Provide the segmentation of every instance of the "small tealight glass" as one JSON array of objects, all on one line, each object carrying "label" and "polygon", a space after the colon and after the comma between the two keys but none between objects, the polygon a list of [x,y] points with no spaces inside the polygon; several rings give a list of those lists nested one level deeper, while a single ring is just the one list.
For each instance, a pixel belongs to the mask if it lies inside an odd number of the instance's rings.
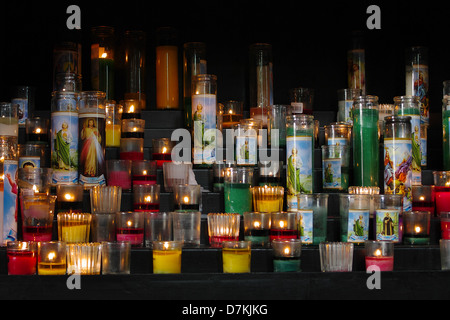
[{"label": "small tealight glass", "polygon": [[172,150],[175,145],[175,142],[171,141],[171,139],[167,138],[161,138],[159,139],[153,139],[152,142],[153,149],[152,150],[152,160],[156,161],[158,169],[159,168],[160,170],[163,166],[163,163],[172,161]]},{"label": "small tealight glass", "polygon": [[126,241],[130,242],[133,248],[143,247],[144,243],[144,233],[145,225],[144,216],[144,212],[117,212],[116,215],[116,240],[120,242]]},{"label": "small tealight glass", "polygon": [[250,241],[253,247],[257,248],[258,247],[266,248],[270,247],[270,237],[269,239],[271,224],[271,213],[257,212],[247,212],[243,214],[244,222],[244,241]]},{"label": "small tealight glass", "polygon": [[404,228],[403,233],[403,244],[420,245],[430,245],[430,225],[431,215],[429,211],[413,211],[409,212],[403,212],[403,224]]},{"label": "small tealight glass", "polygon": [[182,242],[176,241],[155,241],[153,244],[153,274],[180,274],[181,272],[182,250],[183,246]]},{"label": "small tealight glass", "polygon": [[351,272],[353,267],[353,260],[354,244],[347,242],[323,242],[319,244],[319,249],[321,268],[321,272]]},{"label": "small tealight glass", "polygon": [[48,145],[50,140],[49,139],[49,119],[45,118],[35,117],[37,118],[29,118],[25,120],[26,140],[27,144],[31,144]]},{"label": "small tealight glass", "polygon": [[132,182],[133,186],[138,185],[152,185],[157,183],[157,165],[156,161],[141,160],[143,161],[134,161],[132,167],[131,174],[132,172]]},{"label": "small tealight glass", "polygon": [[136,138],[140,139],[144,139],[145,133],[145,120],[139,119],[123,119],[122,121],[121,138],[124,139]]},{"label": "small tealight glass", "polygon": [[202,211],[202,191],[200,185],[175,185],[173,189],[174,197],[175,211]]},{"label": "small tealight glass", "polygon": [[58,227],[58,239],[69,244],[74,243],[86,243],[89,241],[91,221],[92,217],[90,213],[75,213],[59,213],[57,217]]},{"label": "small tealight glass", "polygon": [[303,245],[317,245],[322,242],[326,241],[327,233],[328,203],[329,195],[324,193],[322,194],[298,194],[297,199],[298,207],[297,212],[299,216],[299,237],[302,241]]},{"label": "small tealight glass", "polygon": [[440,248],[441,268],[441,270],[450,270],[450,240],[446,239],[441,239],[439,240]]},{"label": "small tealight glass", "polygon": [[130,242],[118,242],[114,241],[106,242],[106,241],[101,243],[101,257],[102,262],[101,267],[101,271],[102,275],[129,275],[131,272],[131,246]]},{"label": "small tealight glass", "polygon": [[223,241],[239,241],[240,221],[240,214],[209,213],[207,216],[208,229],[209,241],[212,248],[218,248],[222,246]]},{"label": "small tealight glass", "polygon": [[96,186],[90,189],[90,195],[91,213],[103,213],[114,214],[120,211],[121,207],[122,195],[122,188],[118,186]]},{"label": "small tealight glass", "polygon": [[278,212],[283,211],[284,195],[284,188],[280,186],[258,186],[252,188],[253,200],[254,210],[257,212]]},{"label": "small tealight glass", "polygon": [[81,213],[83,210],[83,195],[84,191],[82,185],[74,184],[68,185],[56,185],[56,194],[57,198],[56,203],[56,213],[63,212],[76,212]]},{"label": "small tealight glass", "polygon": [[7,261],[8,275],[36,275],[37,265],[37,242],[19,241],[8,241],[6,251],[7,257]]},{"label": "small tealight glass", "polygon": [[123,191],[130,191],[132,188],[132,184],[131,175],[133,163],[131,160],[110,160],[112,159],[106,161],[106,180],[108,186],[116,186],[121,187]]},{"label": "small tealight glass", "polygon": [[120,105],[122,105],[123,106],[122,119],[140,119],[141,117],[141,105],[139,101],[140,100],[131,99],[128,99],[120,101]]},{"label": "small tealight glass", "polygon": [[66,242],[56,241],[51,241],[49,242],[38,242],[38,262],[37,266],[38,271],[38,275],[49,276],[57,276],[66,274],[67,267],[66,263],[67,259],[67,246]]},{"label": "small tealight glass", "polygon": [[67,274],[94,275],[101,275],[101,243],[78,243],[76,244],[68,244],[67,249]]},{"label": "small tealight glass", "polygon": [[173,237],[172,216],[170,212],[145,212],[145,247],[152,248],[154,241],[173,241]]},{"label": "small tealight glass", "polygon": [[274,272],[301,272],[301,254],[302,242],[300,239],[296,239],[286,240],[277,239],[272,242],[273,254],[273,260]]},{"label": "small tealight glass", "polygon": [[192,163],[183,163],[167,162],[163,164],[164,188],[166,192],[173,192],[174,186],[179,185],[184,185],[189,184],[189,179],[192,168]]},{"label": "small tealight glass", "polygon": [[242,273],[251,273],[251,241],[224,241],[222,244],[223,273],[233,274]]},{"label": "small tealight glass", "polygon": [[366,270],[375,271],[393,271],[394,267],[394,243],[391,241],[378,241],[366,240],[365,243],[365,258]]},{"label": "small tealight glass", "polygon": [[429,211],[433,217],[435,213],[435,185],[424,185],[422,186],[411,186],[412,200],[412,211]]},{"label": "small tealight glass", "polygon": [[178,241],[182,243],[184,247],[196,247],[200,246],[201,240],[200,241],[201,233],[201,212],[184,211],[171,212],[173,219],[173,235],[174,241]]},{"label": "small tealight glass", "polygon": [[277,239],[298,239],[298,212],[271,212],[271,218],[270,241]]},{"label": "small tealight glass", "polygon": [[259,178],[258,182],[259,186],[281,186],[281,173],[283,169],[283,161],[259,161],[258,165],[259,171]]},{"label": "small tealight glass", "polygon": [[436,215],[439,216],[441,212],[450,212],[450,171],[433,171],[435,190],[435,195]]},{"label": "small tealight glass", "polygon": [[91,230],[91,238],[92,242],[98,242],[109,241],[107,242],[115,241],[116,235],[115,214],[109,213],[92,213]]},{"label": "small tealight glass", "polygon": [[134,186],[133,193],[133,207],[135,212],[158,212],[160,208],[160,185],[152,184],[154,185],[138,185]]}]

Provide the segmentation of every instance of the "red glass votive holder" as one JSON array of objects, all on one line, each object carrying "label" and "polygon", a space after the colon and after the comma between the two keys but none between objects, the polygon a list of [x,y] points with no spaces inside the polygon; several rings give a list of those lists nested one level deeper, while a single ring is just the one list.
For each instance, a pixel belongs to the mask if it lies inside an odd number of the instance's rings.
[{"label": "red glass votive holder", "polygon": [[163,138],[159,139],[153,139],[152,143],[153,147],[152,159],[157,161],[157,165],[160,170],[163,166],[163,163],[172,161],[172,157],[171,153],[174,146],[174,142],[171,141],[171,139],[166,138]]},{"label": "red glass votive holder", "polygon": [[133,186],[138,185],[152,185],[156,184],[157,180],[157,161],[151,161],[143,160],[141,161],[135,161],[132,166],[132,182]]},{"label": "red glass votive holder", "polygon": [[271,215],[270,241],[273,241],[275,239],[298,239],[298,212],[273,212]]},{"label": "red glass votive holder", "polygon": [[144,139],[142,138],[123,138],[121,140],[120,147],[120,151],[119,155],[120,159],[121,160],[141,161],[144,160]]},{"label": "red glass votive holder", "polygon": [[53,236],[53,224],[55,208],[56,196],[39,193],[32,194],[26,193],[22,193],[20,197],[21,201],[21,211],[22,223],[23,241],[30,241],[39,242],[46,241],[51,241]]},{"label": "red glass votive holder", "polygon": [[450,212],[450,171],[434,171],[433,174],[434,177],[435,191],[436,215],[439,216],[441,212]]},{"label": "red glass votive holder", "polygon": [[118,242],[129,241],[132,247],[143,247],[144,243],[144,212],[121,212],[116,214],[116,239]]},{"label": "red glass votive holder", "polygon": [[10,241],[7,245],[8,275],[35,275],[37,268],[37,242]]},{"label": "red glass votive holder", "polygon": [[366,269],[372,268],[378,271],[393,271],[394,267],[394,243],[391,241],[365,241],[365,245],[366,255],[365,257]]},{"label": "red glass votive holder", "polygon": [[441,237],[446,240],[450,239],[450,212],[441,212],[440,216],[441,228]]},{"label": "red glass votive holder", "polygon": [[121,187],[123,191],[131,190],[132,188],[131,171],[132,173],[132,160],[107,160],[106,164],[107,178],[107,186],[116,186]]},{"label": "red glass votive holder", "polygon": [[135,212],[159,212],[160,206],[160,185],[136,185],[133,189],[133,203]]},{"label": "red glass votive holder", "polygon": [[435,188],[432,184],[431,186],[412,186],[411,190],[412,194],[412,211],[429,211],[433,217],[435,213]]}]

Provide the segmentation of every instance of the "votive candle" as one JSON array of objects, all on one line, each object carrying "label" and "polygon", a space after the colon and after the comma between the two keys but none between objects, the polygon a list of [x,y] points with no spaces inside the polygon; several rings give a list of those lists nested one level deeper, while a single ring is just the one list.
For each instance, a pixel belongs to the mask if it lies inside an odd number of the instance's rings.
[{"label": "votive candle", "polygon": [[51,276],[65,275],[67,270],[66,261],[67,261],[66,254],[66,242],[54,241],[52,242],[38,242],[38,275]]},{"label": "votive candle", "polygon": [[182,244],[183,243],[175,241],[168,241],[164,242],[156,241],[153,244],[153,274],[180,274],[181,272]]},{"label": "votive candle", "polygon": [[8,275],[32,275],[36,274],[37,262],[37,243],[35,242],[10,241],[7,245]]},{"label": "votive candle", "polygon": [[374,266],[380,269],[378,271],[393,271],[394,267],[394,243],[391,241],[376,241],[366,240],[365,245],[366,254],[365,258],[366,270]]},{"label": "votive candle", "polygon": [[224,273],[251,273],[251,241],[223,241],[222,246],[223,272]]}]

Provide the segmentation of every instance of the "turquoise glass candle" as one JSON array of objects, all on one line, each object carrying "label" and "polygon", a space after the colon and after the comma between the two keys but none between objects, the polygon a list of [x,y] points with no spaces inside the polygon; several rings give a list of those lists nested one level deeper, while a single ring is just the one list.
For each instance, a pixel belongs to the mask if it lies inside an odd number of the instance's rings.
[{"label": "turquoise glass candle", "polygon": [[247,168],[241,167],[239,168],[228,168],[225,173],[224,182],[224,197],[225,213],[238,213],[243,215],[243,213],[252,211],[252,193],[251,188],[253,184],[253,168]]},{"label": "turquoise glass candle", "polygon": [[326,241],[327,231],[328,205],[329,194],[300,194],[298,197],[298,210],[297,210],[299,217],[299,236],[304,245],[319,245],[320,242]]},{"label": "turquoise glass candle", "polygon": [[301,272],[301,251],[302,241],[299,239],[284,240],[278,239],[272,242],[272,245],[274,258],[273,260],[274,272]]}]

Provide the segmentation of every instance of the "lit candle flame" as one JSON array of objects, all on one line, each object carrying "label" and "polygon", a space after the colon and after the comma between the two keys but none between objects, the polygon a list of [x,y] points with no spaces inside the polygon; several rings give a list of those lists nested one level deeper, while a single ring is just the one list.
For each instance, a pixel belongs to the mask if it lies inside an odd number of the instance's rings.
[{"label": "lit candle flame", "polygon": [[229,110],[229,114],[232,115],[233,114],[233,110]]},{"label": "lit candle flame", "polygon": [[127,222],[127,226],[130,227],[132,226],[132,221],[130,220],[128,221]]},{"label": "lit candle flame", "polygon": [[260,228],[261,225],[259,221],[255,221],[254,223],[254,227],[256,228]]},{"label": "lit candle flame", "polygon": [[286,221],[280,221],[279,224],[280,228],[285,228],[286,223],[284,222]]},{"label": "lit candle flame", "polygon": [[38,193],[39,191],[36,185],[33,185],[32,189],[34,190],[34,193]]},{"label": "lit candle flame", "polygon": [[416,233],[420,233],[421,231],[421,227],[419,226],[415,226],[415,231]]},{"label": "lit candle flame", "polygon": [[42,129],[40,128],[36,128],[35,132],[36,134],[40,134],[42,131]]},{"label": "lit candle flame", "polygon": [[102,54],[101,57],[101,58],[106,59],[107,57],[107,53],[106,52]]},{"label": "lit candle flame", "polygon": [[190,200],[188,196],[185,196],[183,199],[184,203],[187,204],[188,204]]},{"label": "lit candle flame", "polygon": [[170,246],[168,242],[165,242],[163,246],[165,250],[168,250]]},{"label": "lit candle flame", "polygon": [[64,196],[65,199],[69,201],[70,201],[74,200],[74,196],[72,194],[68,193],[67,192]]},{"label": "lit candle flame", "polygon": [[56,255],[56,253],[54,252],[50,252],[48,255],[48,259],[49,261],[53,261],[55,259]]},{"label": "lit candle flame", "polygon": [[420,201],[424,201],[425,199],[425,197],[424,196],[420,196],[419,199]]},{"label": "lit candle flame", "polygon": [[375,256],[378,257],[382,255],[382,253],[380,249],[377,249],[374,253]]},{"label": "lit candle flame", "polygon": [[291,254],[290,253],[290,249],[289,248],[285,248],[284,250],[284,254],[287,255]]},{"label": "lit candle flame", "polygon": [[135,111],[135,106],[133,105],[131,105],[129,109],[129,113],[134,113]]},{"label": "lit candle flame", "polygon": [[137,132],[138,130],[137,126],[136,128],[135,126],[133,129],[133,132]]},{"label": "lit candle flame", "polygon": [[144,198],[144,201],[147,203],[151,203],[152,198],[150,197],[152,196],[148,196]]},{"label": "lit candle flame", "polygon": [[163,154],[166,154],[167,153],[167,149],[165,146],[162,151]]},{"label": "lit candle flame", "polygon": [[147,175],[147,171],[145,170],[143,170],[142,174],[145,175]]}]

